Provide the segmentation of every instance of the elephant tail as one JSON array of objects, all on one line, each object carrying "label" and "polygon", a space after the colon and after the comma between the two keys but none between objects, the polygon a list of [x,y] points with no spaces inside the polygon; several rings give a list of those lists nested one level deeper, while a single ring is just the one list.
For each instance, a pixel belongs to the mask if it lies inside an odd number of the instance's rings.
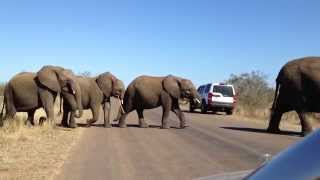
[{"label": "elephant tail", "polygon": [[276,109],[278,99],[280,87],[281,87],[279,80],[277,79],[276,83],[276,87],[274,96],[274,100],[272,106],[272,110],[271,108],[272,111]]},{"label": "elephant tail", "polygon": [[[5,105],[6,112],[6,116],[5,114],[4,119],[8,116],[9,118],[13,118],[16,113],[16,108],[14,103],[13,88],[9,82],[4,89],[4,93],[3,110]],[[1,117],[2,117],[4,113],[2,111],[1,113]]]},{"label": "elephant tail", "polygon": [[0,115],[0,121],[1,121],[0,123],[1,125],[4,118],[4,109],[6,101],[6,98],[4,97],[2,105],[2,107]]},{"label": "elephant tail", "polygon": [[[2,107],[0,115],[0,127],[3,126],[3,121],[5,120],[7,115],[9,114],[10,117],[13,117],[16,111],[16,109],[13,102],[13,90],[9,83],[5,86],[4,91],[4,96],[3,100]],[[7,111],[4,111],[5,110]]]}]

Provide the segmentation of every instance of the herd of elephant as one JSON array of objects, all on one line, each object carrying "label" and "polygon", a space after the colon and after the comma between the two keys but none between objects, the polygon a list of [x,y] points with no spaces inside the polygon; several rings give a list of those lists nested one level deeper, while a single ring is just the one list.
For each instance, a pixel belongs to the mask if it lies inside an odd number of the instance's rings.
[{"label": "herd of elephant", "polygon": [[[135,110],[138,115],[140,127],[147,128],[148,126],[144,119],[143,112],[146,109],[150,109],[162,106],[163,110],[161,128],[166,129],[170,128],[168,121],[170,111],[174,112],[180,120],[180,128],[186,128],[186,122],[185,117],[179,106],[179,98],[189,99],[195,103],[200,103],[202,99],[199,95],[194,85],[190,80],[170,75],[163,77],[142,76],[138,77],[130,83],[126,89],[123,82],[108,72],[99,75],[95,77],[87,77],[77,76],[70,70],[55,66],[44,66],[37,73],[27,72],[23,72],[16,75],[6,84],[4,95],[4,101],[0,118],[0,127],[5,119],[13,118],[17,112],[28,112],[28,118],[26,122],[34,126],[34,114],[37,109],[43,107],[47,116],[47,121],[55,124],[54,115],[54,103],[58,96],[63,99],[63,114],[61,125],[66,127],[75,128],[77,125],[75,118],[80,118],[84,109],[91,109],[93,118],[86,123],[89,126],[97,121],[99,117],[101,106],[104,113],[104,127],[111,127],[110,118],[111,105],[110,100],[111,97],[116,97],[119,101],[121,105],[117,118],[119,127],[126,127],[125,119],[129,113]],[[307,134],[313,130],[310,121],[304,116],[308,112],[320,112],[320,57],[305,57],[293,60],[284,65],[280,71],[276,80],[276,88],[274,101],[272,107],[272,111],[267,131],[273,133],[280,133],[279,127],[281,119],[283,113],[290,111],[296,111],[300,118],[303,135]],[[2,113],[5,106],[6,114]]]},{"label": "herd of elephant", "polygon": [[[100,110],[103,109],[104,123],[104,127],[111,127],[110,118],[110,114],[111,107],[110,98],[114,97],[118,99],[121,107],[117,118],[119,127],[126,127],[125,119],[128,113],[136,110],[138,114],[140,127],[146,128],[149,125],[144,121],[143,110],[162,106],[163,110],[162,125],[161,127],[165,129],[169,128],[168,122],[168,118],[170,111],[176,113],[180,120],[180,127],[184,128],[186,124],[185,118],[179,106],[178,102],[179,98],[186,98],[190,99],[196,103],[200,103],[200,98],[193,83],[189,80],[170,75],[165,77],[139,76],[125,89],[124,83],[109,72],[103,73],[95,77],[89,77],[77,76],[70,70],[57,66],[44,66],[37,73],[29,72],[23,72],[16,75],[6,84],[4,91],[4,99],[1,114],[0,126],[3,126],[3,121],[7,119],[13,119],[17,112],[28,112],[28,117],[26,123],[33,125],[35,124],[34,117],[35,111],[40,108],[43,108],[47,116],[48,123],[56,124],[54,116],[54,104],[57,97],[61,97],[63,104],[63,113],[61,126],[73,128],[77,127],[76,119],[81,117],[84,109],[91,109],[93,118],[87,121],[87,127],[99,120]],[[43,124],[43,118],[39,123]],[[4,116],[4,107],[6,111]]]}]

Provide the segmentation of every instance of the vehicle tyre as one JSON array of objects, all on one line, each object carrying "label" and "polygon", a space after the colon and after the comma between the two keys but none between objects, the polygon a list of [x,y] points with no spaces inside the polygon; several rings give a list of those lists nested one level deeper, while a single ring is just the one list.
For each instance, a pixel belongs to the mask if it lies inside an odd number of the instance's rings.
[{"label": "vehicle tyre", "polygon": [[233,110],[227,110],[226,113],[228,115],[232,115],[233,114]]},{"label": "vehicle tyre", "polygon": [[206,112],[207,114],[207,107],[205,101],[202,101],[201,106],[201,113],[205,114]]},{"label": "vehicle tyre", "polygon": [[189,112],[192,112],[190,113],[194,112],[195,108],[194,109],[193,105],[189,104]]}]

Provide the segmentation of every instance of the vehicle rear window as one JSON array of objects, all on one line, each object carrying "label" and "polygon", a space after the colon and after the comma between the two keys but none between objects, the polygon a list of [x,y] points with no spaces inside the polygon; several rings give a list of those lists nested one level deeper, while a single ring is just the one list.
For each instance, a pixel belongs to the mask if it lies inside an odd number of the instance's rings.
[{"label": "vehicle rear window", "polygon": [[208,85],[206,85],[205,89],[206,87],[205,92],[206,93],[208,93],[210,90],[211,85],[209,83]]},{"label": "vehicle rear window", "polygon": [[229,86],[214,86],[213,88],[213,92],[220,93],[225,97],[232,97],[234,96],[233,92],[233,88]]}]

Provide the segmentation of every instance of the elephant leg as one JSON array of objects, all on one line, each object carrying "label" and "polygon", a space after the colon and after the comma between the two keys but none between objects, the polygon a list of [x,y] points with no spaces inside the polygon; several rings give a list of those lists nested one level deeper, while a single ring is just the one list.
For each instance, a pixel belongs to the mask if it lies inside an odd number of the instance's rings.
[{"label": "elephant leg", "polygon": [[139,124],[140,128],[148,128],[149,127],[147,123],[145,122],[143,114],[143,109],[138,109],[140,110],[136,110],[138,115],[139,120]]},{"label": "elephant leg", "polygon": [[63,103],[63,112],[62,116],[61,125],[64,127],[68,127],[68,122],[69,108],[67,104],[65,103]]},{"label": "elephant leg", "polygon": [[6,111],[4,120],[5,119],[13,119],[15,116],[16,112],[17,112],[15,107],[11,106],[6,106]]},{"label": "elephant leg", "polygon": [[122,115],[121,116],[119,120],[119,124],[118,124],[120,128],[126,128],[127,127],[126,122],[125,120],[128,114],[129,113],[126,113]]},{"label": "elephant leg", "polygon": [[88,127],[92,126],[90,125],[98,121],[99,120],[100,110],[100,106],[98,105],[96,105],[91,108],[91,109],[93,117],[92,119],[87,122],[87,127]]},{"label": "elephant leg", "polygon": [[170,114],[171,106],[172,108],[172,100],[170,96],[170,95],[165,92],[164,91],[161,95],[162,107],[163,109],[162,124],[161,128],[164,129],[169,129],[170,127],[168,123],[168,119]]},{"label": "elephant leg", "polygon": [[104,127],[106,128],[110,128],[112,127],[110,123],[111,113],[111,105],[110,100],[109,102],[105,102],[103,107],[104,115]]},{"label": "elephant leg", "polygon": [[39,118],[39,124],[40,126],[44,124],[43,123],[47,120],[47,118],[43,116]]},{"label": "elephant leg", "polygon": [[302,135],[305,136],[310,133],[312,132],[312,126],[310,121],[309,123],[308,117],[307,119],[304,112],[296,112],[298,113],[301,124],[302,130]]},{"label": "elephant leg", "polygon": [[132,98],[130,98],[124,102],[126,103],[124,109],[125,113],[123,115],[120,108],[119,110],[119,114],[117,114],[121,116],[117,119],[119,119],[118,126],[121,128],[125,128],[127,127],[126,122],[126,118],[128,115],[128,114],[134,110],[135,110],[135,107],[133,105]]},{"label": "elephant leg", "polygon": [[173,107],[172,110],[177,116],[179,118],[180,122],[180,128],[182,129],[186,127],[186,122],[184,114],[181,110],[179,106],[178,102],[175,102]]},{"label": "elephant leg", "polygon": [[279,133],[280,131],[280,127],[279,129],[281,118],[283,113],[276,110],[274,110],[271,114],[271,115],[268,128],[267,129],[268,132],[273,133]]},{"label": "elephant leg", "polygon": [[34,126],[35,125],[34,120],[34,116],[35,110],[32,110],[28,111],[28,117],[26,122],[24,123],[29,126],[30,125]]},{"label": "elephant leg", "polygon": [[53,95],[47,90],[41,89],[39,90],[40,98],[42,103],[48,119],[48,122],[54,126],[55,126],[54,111],[54,99]]},{"label": "elephant leg", "polygon": [[[6,108],[7,109],[5,115],[3,119],[0,119],[0,127],[1,127],[3,126],[5,121],[9,120],[13,120],[15,116],[16,112],[16,109],[12,109]],[[0,118],[2,118],[1,116]]]},{"label": "elephant leg", "polygon": [[69,127],[72,128],[76,128],[77,126],[75,118],[76,111],[71,111],[70,114]]}]

